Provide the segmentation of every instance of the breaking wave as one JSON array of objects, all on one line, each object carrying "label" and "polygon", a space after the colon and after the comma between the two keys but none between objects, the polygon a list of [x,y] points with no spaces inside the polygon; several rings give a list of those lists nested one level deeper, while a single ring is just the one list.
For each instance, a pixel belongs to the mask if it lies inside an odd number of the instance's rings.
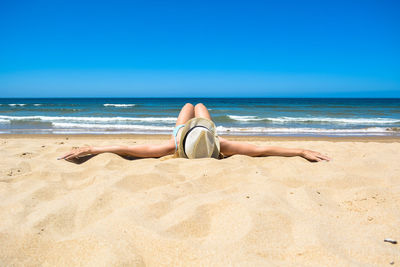
[{"label": "breaking wave", "polygon": [[168,122],[175,122],[177,118],[173,117],[79,117],[57,116],[0,116],[0,119],[9,121],[18,120],[28,121],[35,120],[50,122],[73,122],[77,123],[82,122],[80,123],[90,122],[94,123],[115,122],[130,122],[128,121],[137,122],[161,122],[159,123]]},{"label": "breaking wave", "polygon": [[136,104],[111,104],[105,103],[107,104],[103,104],[103,106],[108,107],[123,107],[123,108],[136,106]]},{"label": "breaking wave", "polygon": [[231,119],[237,121],[245,122],[258,121],[263,121],[277,123],[289,123],[293,122],[304,123],[325,123],[348,124],[385,124],[400,123],[400,120],[396,119],[384,118],[342,118],[320,117],[280,117],[272,118],[274,117],[266,118],[262,118],[255,116],[246,116],[226,115]]}]

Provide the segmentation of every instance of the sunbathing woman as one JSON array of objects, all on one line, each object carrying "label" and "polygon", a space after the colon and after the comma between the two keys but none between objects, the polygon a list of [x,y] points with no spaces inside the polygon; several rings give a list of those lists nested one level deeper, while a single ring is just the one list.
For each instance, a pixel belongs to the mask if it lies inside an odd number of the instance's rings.
[{"label": "sunbathing woman", "polygon": [[156,158],[174,154],[176,157],[189,158],[223,158],[238,154],[252,156],[256,157],[261,156],[283,156],[287,157],[300,156],[312,162],[324,160],[329,161],[329,157],[314,151],[302,149],[285,148],[274,146],[258,146],[247,143],[234,141],[230,141],[221,137],[216,134],[216,128],[206,107],[201,103],[194,106],[187,102],[181,110],[176,122],[176,126],[173,132],[172,138],[163,144],[157,145],[116,146],[92,147],[83,147],[74,149],[60,158],[75,163],[81,163],[87,160],[79,160],[83,158],[89,158],[95,155],[108,152],[117,154],[124,157],[145,158]]}]

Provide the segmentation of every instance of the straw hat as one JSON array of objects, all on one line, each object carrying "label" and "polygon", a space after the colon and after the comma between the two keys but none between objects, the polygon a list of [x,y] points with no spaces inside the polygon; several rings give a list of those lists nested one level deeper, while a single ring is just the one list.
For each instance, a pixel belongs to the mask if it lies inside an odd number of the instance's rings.
[{"label": "straw hat", "polygon": [[215,124],[211,121],[207,119],[203,118],[193,118],[186,123],[182,130],[179,145],[178,151],[180,157],[185,158],[193,159],[194,158],[218,158],[220,149],[220,145],[218,137],[216,133],[216,129]]}]

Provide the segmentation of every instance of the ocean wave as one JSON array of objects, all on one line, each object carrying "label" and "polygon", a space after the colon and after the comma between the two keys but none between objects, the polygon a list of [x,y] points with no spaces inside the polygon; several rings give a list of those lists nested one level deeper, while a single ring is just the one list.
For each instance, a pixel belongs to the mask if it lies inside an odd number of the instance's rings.
[{"label": "ocean wave", "polygon": [[141,130],[130,130],[132,129],[126,130],[121,130],[115,131],[107,129],[96,129],[89,131],[88,131],[84,129],[52,129],[49,134],[89,134],[102,135],[106,134],[108,135],[112,134],[116,135],[121,134],[131,134],[129,135],[136,134],[167,134],[166,132],[152,131],[147,131],[145,132]]},{"label": "ocean wave", "polygon": [[41,106],[43,104],[32,104],[35,106]]},{"label": "ocean wave", "polygon": [[128,107],[136,106],[136,104],[113,104],[105,103],[107,104],[103,104],[103,106],[108,107],[125,107],[123,108]]},{"label": "ocean wave", "polygon": [[134,130],[151,131],[164,131],[164,132],[168,131],[168,132],[173,130],[173,127],[163,126],[145,125],[141,125],[119,124],[92,124],[72,123],[53,123],[53,127],[55,128],[72,129],[70,128],[92,129],[112,129],[116,130],[121,129],[127,130],[128,129]]},{"label": "ocean wave", "polygon": [[[315,128],[278,128],[256,127],[230,127],[218,126],[217,131],[220,135],[221,133],[230,134],[245,134],[243,133],[252,134],[258,134],[262,133],[267,134],[330,134],[365,134],[396,133],[396,129],[383,127],[375,127],[352,129],[337,129]],[[53,128],[72,129],[84,129],[93,130],[98,129],[121,130],[133,130],[140,131],[144,133],[151,131],[154,132],[169,132],[173,130],[173,126],[140,125],[128,124],[101,124],[87,123],[53,122],[52,124]]]},{"label": "ocean wave", "polygon": [[16,106],[24,106],[28,104],[8,104],[8,105],[13,107]]},{"label": "ocean wave", "polygon": [[[239,127],[231,127],[217,126],[217,133],[220,135],[296,135],[321,135],[344,136],[357,136],[380,135],[389,135],[398,134],[395,129],[382,127],[374,127],[354,129],[331,129],[309,128],[276,128],[254,127],[241,128]],[[168,134],[172,132],[173,126],[138,125],[126,124],[103,124],[81,123],[67,123],[57,122],[52,124],[51,130],[58,132],[63,131],[71,132],[76,131],[80,133],[107,133],[107,132],[144,134],[148,133],[155,134]]]},{"label": "ocean wave", "polygon": [[267,121],[275,123],[289,123],[293,122],[302,123],[306,123],[310,122],[315,123],[325,123],[348,124],[385,124],[400,123],[400,119],[380,118],[342,118],[320,117],[290,117],[262,118],[255,116],[247,116],[227,115],[230,119],[238,121],[248,122],[255,121]]},{"label": "ocean wave", "polygon": [[[102,123],[104,124],[86,123],[60,122],[49,122],[42,125],[36,125],[32,129],[29,123],[24,128],[18,127],[16,128],[0,129],[0,133],[16,133],[20,132],[39,133],[48,133],[59,134],[63,133],[90,134],[124,133],[133,134],[169,134],[173,131],[173,126],[154,125],[120,124]],[[289,128],[283,127],[279,128],[261,127],[233,127],[217,126],[217,133],[220,135],[294,135],[310,135],[317,136],[321,135],[340,136],[378,136],[399,135],[399,128],[375,127],[352,129],[338,129],[316,128]],[[0,119],[0,123],[1,123],[7,120]]]},{"label": "ocean wave", "polygon": [[245,116],[231,115],[227,115],[230,119],[238,121],[245,121],[243,122],[252,121],[258,121],[265,120],[264,118],[260,118],[256,116]]},{"label": "ocean wave", "polygon": [[385,133],[396,132],[393,128],[379,127],[374,127],[354,129],[337,129],[315,128],[277,128],[255,127],[249,127],[245,128],[235,127],[231,127],[217,126],[217,132],[222,133],[273,133],[292,134],[290,133],[297,134],[306,133],[315,134],[354,134],[358,133],[362,134]]},{"label": "ocean wave", "polygon": [[144,118],[136,117],[79,117],[57,116],[6,116],[2,115],[4,116],[0,116],[0,119],[10,120],[37,120],[55,122],[63,121],[64,122],[90,122],[94,123],[115,122],[127,122],[131,121],[138,122],[175,122],[177,118],[173,117],[142,117]]},{"label": "ocean wave", "polygon": [[[396,132],[390,128],[376,127],[365,128],[355,129],[331,129],[309,128],[276,128],[254,127],[243,128],[235,127],[231,127],[217,126],[217,133],[263,133],[302,134],[300,133],[308,134],[306,133],[315,134],[355,134],[360,133],[366,134],[383,133]],[[53,123],[53,127],[55,128],[72,129],[70,128],[93,129],[102,129],[125,130],[141,130],[145,132],[150,131],[155,131],[168,132],[173,130],[173,127],[167,126],[142,125],[120,124],[93,124],[71,123]]]}]

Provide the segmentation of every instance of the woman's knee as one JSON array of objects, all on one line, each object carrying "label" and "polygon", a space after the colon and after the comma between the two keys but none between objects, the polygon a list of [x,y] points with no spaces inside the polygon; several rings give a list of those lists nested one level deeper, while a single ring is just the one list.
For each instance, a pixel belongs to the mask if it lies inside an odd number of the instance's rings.
[{"label": "woman's knee", "polygon": [[197,109],[200,108],[206,108],[204,104],[203,103],[200,103],[196,104],[195,108]]},{"label": "woman's knee", "polygon": [[193,104],[189,103],[186,103],[184,106],[184,108],[192,108],[193,109],[194,108]]}]

